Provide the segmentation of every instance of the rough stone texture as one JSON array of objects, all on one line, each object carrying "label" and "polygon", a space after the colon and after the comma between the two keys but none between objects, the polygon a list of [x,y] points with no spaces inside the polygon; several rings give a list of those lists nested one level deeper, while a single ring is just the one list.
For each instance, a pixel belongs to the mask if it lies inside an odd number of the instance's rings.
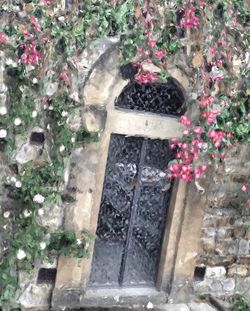
[{"label": "rough stone texture", "polygon": [[49,310],[51,297],[52,293],[53,287],[52,285],[43,284],[41,285],[29,284],[26,289],[22,292],[21,296],[18,299],[19,304],[20,302],[21,307],[25,309],[26,310],[32,309],[33,310]]},{"label": "rough stone texture", "polygon": [[203,221],[203,225],[199,255],[197,261],[197,266],[202,266],[206,268],[205,277],[203,281],[193,283],[197,293],[213,293],[213,295],[223,297],[230,296],[238,293],[250,296],[249,278],[250,274],[250,243],[249,234],[250,210],[246,208],[246,198],[244,198],[244,194],[240,189],[242,183],[249,181],[250,174],[249,165],[250,167],[249,147],[237,145],[231,149],[226,158],[224,165],[220,164],[216,164],[215,171],[213,175],[211,185],[207,191],[207,209]]},{"label": "rough stone texture", "polygon": [[[56,203],[47,203],[49,204],[44,204],[42,208],[40,208],[38,216],[38,222],[43,226],[48,227],[50,231],[54,231],[62,226],[63,222],[64,215],[64,211],[62,203],[54,204]],[[50,216],[54,215],[53,216],[53,217]]]}]

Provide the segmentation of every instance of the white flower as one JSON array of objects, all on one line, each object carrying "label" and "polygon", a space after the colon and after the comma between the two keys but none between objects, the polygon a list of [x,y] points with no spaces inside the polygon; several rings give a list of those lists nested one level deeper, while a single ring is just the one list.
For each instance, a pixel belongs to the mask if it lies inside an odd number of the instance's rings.
[{"label": "white flower", "polygon": [[50,124],[47,125],[47,130],[50,130],[51,128]]},{"label": "white flower", "polygon": [[59,18],[58,16],[58,20],[61,22],[64,22],[65,21],[65,17],[64,16],[60,16]]},{"label": "white flower", "polygon": [[54,109],[52,105],[51,104],[48,108],[49,110],[53,110]]},{"label": "white flower", "polygon": [[72,143],[75,143],[76,138],[74,137],[72,137],[71,140]]},{"label": "white flower", "polygon": [[68,112],[66,111],[62,111],[62,115],[61,113],[62,117],[66,117],[68,114]]},{"label": "white flower", "polygon": [[7,131],[4,129],[0,129],[0,138],[5,138],[7,135]]},{"label": "white flower", "polygon": [[77,245],[81,245],[82,243],[83,242],[79,239],[76,240]]},{"label": "white flower", "polygon": [[16,181],[16,177],[12,176],[10,180],[12,183],[16,183],[17,179]]},{"label": "white flower", "polygon": [[10,214],[9,210],[8,212],[7,210],[6,213],[5,211],[3,215],[4,217],[5,218],[9,218]]},{"label": "white flower", "polygon": [[16,189],[17,188],[21,188],[22,184],[20,181],[16,181],[15,184]]},{"label": "white flower", "polygon": [[32,118],[38,117],[37,116],[37,111],[35,110],[33,111],[32,112]]},{"label": "white flower", "polygon": [[7,108],[5,107],[0,107],[0,115],[2,115],[2,116],[7,114]]},{"label": "white flower", "polygon": [[62,152],[65,150],[65,146],[63,145],[62,145],[59,147],[59,151]]},{"label": "white flower", "polygon": [[21,249],[19,249],[17,253],[17,259],[21,260],[25,258],[26,257],[26,253]]},{"label": "white flower", "polygon": [[25,218],[29,217],[32,213],[30,210],[25,209],[23,212]]},{"label": "white flower", "polygon": [[43,208],[39,208],[41,209],[38,209],[38,214],[39,216],[43,216],[44,215],[44,211]]},{"label": "white flower", "polygon": [[38,83],[38,79],[37,78],[33,78],[32,82],[34,83],[32,84],[37,84]]},{"label": "white flower", "polygon": [[19,126],[22,122],[20,118],[15,118],[14,123],[16,126]]},{"label": "white flower", "polygon": [[43,204],[45,199],[42,195],[38,194],[36,194],[33,199],[33,202],[40,204]]},{"label": "white flower", "polygon": [[146,307],[148,308],[146,309],[153,309],[154,305],[149,301]]},{"label": "white flower", "polygon": [[40,242],[40,244],[39,245],[41,250],[44,250],[46,247],[46,243],[44,242]]}]

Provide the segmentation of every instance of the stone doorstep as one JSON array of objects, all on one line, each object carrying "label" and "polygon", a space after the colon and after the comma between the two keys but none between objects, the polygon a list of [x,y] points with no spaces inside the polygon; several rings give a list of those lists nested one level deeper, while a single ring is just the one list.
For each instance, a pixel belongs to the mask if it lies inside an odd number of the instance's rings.
[{"label": "stone doorstep", "polygon": [[60,310],[64,308],[74,309],[79,308],[97,308],[101,306],[105,311],[105,308],[109,309],[110,308],[124,308],[128,310],[139,308],[147,310],[146,306],[149,302],[155,305],[163,304],[167,301],[167,297],[166,293],[157,291],[155,288],[141,288],[136,288],[112,289],[89,289],[85,292],[81,290],[77,289],[55,289],[53,295],[52,306],[52,310]]}]

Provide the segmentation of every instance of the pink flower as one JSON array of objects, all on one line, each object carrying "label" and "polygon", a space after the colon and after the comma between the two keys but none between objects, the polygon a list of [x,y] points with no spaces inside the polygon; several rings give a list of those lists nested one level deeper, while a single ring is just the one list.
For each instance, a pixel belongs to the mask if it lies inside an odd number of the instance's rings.
[{"label": "pink flower", "polygon": [[163,51],[155,51],[154,54],[154,56],[158,58],[160,61],[162,59],[164,55]]},{"label": "pink flower", "polygon": [[144,83],[151,83],[157,80],[158,78],[157,73],[151,72],[141,69],[139,73],[135,76],[135,80],[138,81],[138,82],[143,84]]},{"label": "pink flower", "polygon": [[181,27],[184,28],[188,29],[189,28],[197,27],[199,23],[199,18],[195,16],[195,10],[194,6],[191,5],[188,9],[184,10],[184,16],[181,21]]},{"label": "pink flower", "polygon": [[151,49],[152,48],[156,45],[157,41],[157,39],[151,39],[150,41],[149,39],[148,45]]},{"label": "pink flower", "polygon": [[3,33],[0,33],[0,43],[6,44],[7,43],[9,39],[7,35]]},{"label": "pink flower", "polygon": [[183,125],[188,126],[190,126],[192,123],[191,119],[186,116],[181,116],[180,121]]},{"label": "pink flower", "polygon": [[38,19],[34,16],[33,15],[30,19],[30,23],[32,24],[36,24],[38,21]]},{"label": "pink flower", "polygon": [[200,126],[196,126],[193,131],[194,131],[195,134],[200,135],[204,133],[204,131]]},{"label": "pink flower", "polygon": [[202,107],[205,107],[213,104],[215,100],[213,96],[210,96],[206,94],[205,93],[199,102],[198,105]]},{"label": "pink flower", "polygon": [[249,112],[247,116],[248,120],[250,120],[250,114]]},{"label": "pink flower", "polygon": [[35,26],[34,24],[34,29],[39,32],[41,31],[41,27],[40,24],[36,24]]},{"label": "pink flower", "polygon": [[21,62],[25,64],[29,64],[33,65],[38,64],[41,59],[41,55],[39,51],[38,52],[36,44],[37,43],[33,42],[29,44],[22,44],[21,47],[22,48],[24,52],[21,56]]},{"label": "pink flower", "polygon": [[249,207],[250,209],[250,197],[247,201],[247,207]]},{"label": "pink flower", "polygon": [[67,84],[68,84],[70,80],[66,72],[64,71],[61,73],[60,73],[59,77]]},{"label": "pink flower", "polygon": [[241,188],[241,189],[243,192],[247,192],[248,190],[248,189],[247,185],[243,184]]}]

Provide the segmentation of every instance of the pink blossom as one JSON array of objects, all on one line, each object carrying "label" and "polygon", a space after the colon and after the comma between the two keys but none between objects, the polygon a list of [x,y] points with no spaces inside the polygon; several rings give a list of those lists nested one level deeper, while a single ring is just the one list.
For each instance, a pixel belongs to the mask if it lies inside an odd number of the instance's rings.
[{"label": "pink blossom", "polygon": [[200,126],[196,126],[193,131],[194,131],[195,134],[200,135],[204,133],[204,131]]},{"label": "pink blossom", "polygon": [[185,129],[183,132],[183,135],[189,135],[190,131],[189,129]]},{"label": "pink blossom", "polygon": [[3,33],[0,33],[0,43],[6,44],[7,43],[9,39],[7,35]]},{"label": "pink blossom", "polygon": [[54,0],[40,0],[41,3],[49,4],[53,3]]},{"label": "pink blossom", "polygon": [[36,24],[38,21],[38,19],[34,16],[33,15],[30,19],[30,23],[32,24]]},{"label": "pink blossom", "polygon": [[67,71],[64,71],[60,73],[59,77],[67,84],[68,84],[70,80],[66,72]]},{"label": "pink blossom", "polygon": [[24,52],[21,57],[21,62],[25,64],[29,64],[33,65],[38,64],[41,59],[41,55],[39,51],[38,52],[36,44],[37,43],[33,42],[29,44],[22,44],[21,47],[22,48]]},{"label": "pink blossom", "polygon": [[190,126],[192,123],[191,119],[186,116],[181,116],[180,121],[183,125],[188,126]]},{"label": "pink blossom", "polygon": [[201,117],[205,118],[206,119],[206,123],[209,124],[213,123],[215,121],[216,117],[219,113],[218,111],[204,111],[203,113],[202,111]]},{"label": "pink blossom", "polygon": [[248,120],[250,120],[250,114],[249,112],[247,116]]},{"label": "pink blossom", "polygon": [[250,209],[250,197],[247,201],[247,205]]},{"label": "pink blossom", "polygon": [[243,192],[247,192],[248,190],[248,188],[246,184],[243,184],[241,188],[241,189]]},{"label": "pink blossom", "polygon": [[201,99],[198,103],[199,106],[204,107],[211,105],[215,102],[215,98],[212,96],[210,96],[206,94],[204,94]]},{"label": "pink blossom", "polygon": [[154,56],[158,58],[160,61],[162,59],[164,55],[163,51],[155,51],[154,54]]},{"label": "pink blossom", "polygon": [[39,32],[41,31],[41,27],[40,24],[36,24],[35,26],[34,24],[34,29]]},{"label": "pink blossom", "polygon": [[155,82],[158,78],[157,73],[151,72],[141,69],[137,75],[135,76],[135,80],[138,81],[138,82],[143,84],[144,83],[150,83]]},{"label": "pink blossom", "polygon": [[149,39],[148,45],[151,49],[152,48],[156,45],[157,41],[157,39],[151,39],[150,41]]},{"label": "pink blossom", "polygon": [[197,27],[199,23],[199,18],[195,16],[195,10],[194,6],[191,5],[189,8],[184,10],[184,16],[181,21],[181,27],[184,28],[190,28]]}]

